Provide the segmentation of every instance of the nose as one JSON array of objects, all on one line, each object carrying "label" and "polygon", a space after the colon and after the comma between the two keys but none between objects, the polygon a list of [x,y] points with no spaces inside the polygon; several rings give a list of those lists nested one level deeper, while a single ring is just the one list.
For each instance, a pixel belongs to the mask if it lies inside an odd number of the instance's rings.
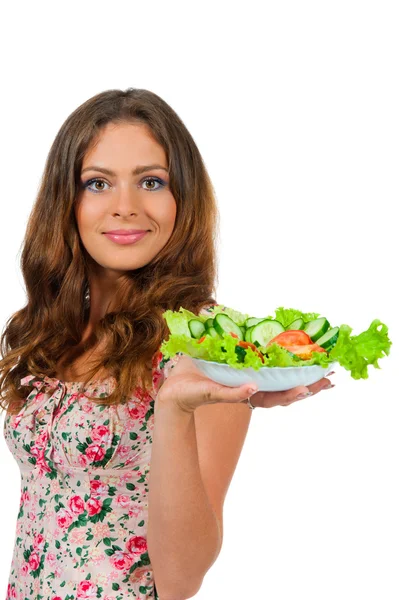
[{"label": "nose", "polygon": [[115,215],[126,216],[130,216],[139,212],[140,208],[140,201],[141,203],[139,192],[135,190],[130,181],[126,183],[123,183],[115,193],[112,200],[113,204],[113,211]]}]

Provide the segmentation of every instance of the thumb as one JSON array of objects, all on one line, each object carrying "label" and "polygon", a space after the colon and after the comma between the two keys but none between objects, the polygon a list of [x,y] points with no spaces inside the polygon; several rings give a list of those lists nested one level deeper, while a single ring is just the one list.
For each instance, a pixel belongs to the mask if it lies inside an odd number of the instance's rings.
[{"label": "thumb", "polygon": [[253,384],[246,384],[236,387],[225,386],[221,386],[217,391],[217,397],[216,401],[219,402],[236,403],[241,402],[254,394],[258,391],[257,385],[252,383]]}]

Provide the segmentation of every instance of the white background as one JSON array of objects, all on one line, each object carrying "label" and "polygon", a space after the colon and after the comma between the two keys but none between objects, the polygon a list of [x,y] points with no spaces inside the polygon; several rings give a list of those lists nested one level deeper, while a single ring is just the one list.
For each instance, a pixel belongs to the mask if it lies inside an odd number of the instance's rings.
[{"label": "white background", "polygon": [[[140,87],[156,92],[180,115],[197,143],[215,187],[221,215],[218,301],[254,316],[266,316],[281,306],[322,313],[334,325],[349,324],[358,335],[377,317],[387,324],[393,345],[390,356],[380,360],[381,370],[369,367],[369,379],[356,381],[340,366],[331,378],[337,387],[287,407],[257,408],[225,503],[223,550],[205,578],[197,600],[255,600],[318,600],[397,599],[399,595],[398,390],[398,236],[399,61],[398,10],[397,2],[338,0],[334,2],[169,2],[25,2],[8,5],[3,20],[0,48],[2,57],[1,138],[2,233],[0,240],[2,287],[0,325],[25,304],[24,283],[19,269],[20,247],[49,148],[61,124],[78,105],[97,93],[112,88]],[[0,593],[5,595],[19,504],[19,469],[0,436],[2,491],[0,498],[2,546]]]}]

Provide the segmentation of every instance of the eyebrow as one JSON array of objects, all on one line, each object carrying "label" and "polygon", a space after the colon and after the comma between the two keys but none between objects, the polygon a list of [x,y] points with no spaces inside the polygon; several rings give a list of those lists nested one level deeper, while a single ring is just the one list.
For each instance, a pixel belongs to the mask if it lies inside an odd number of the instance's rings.
[{"label": "eyebrow", "polygon": [[[133,175],[139,175],[150,170],[157,169],[161,169],[168,172],[168,169],[161,165],[157,164],[151,165],[138,165],[135,169],[131,170]],[[111,176],[116,176],[116,174],[112,171],[103,167],[97,166],[89,166],[82,170],[81,174],[89,170],[98,171]]]}]

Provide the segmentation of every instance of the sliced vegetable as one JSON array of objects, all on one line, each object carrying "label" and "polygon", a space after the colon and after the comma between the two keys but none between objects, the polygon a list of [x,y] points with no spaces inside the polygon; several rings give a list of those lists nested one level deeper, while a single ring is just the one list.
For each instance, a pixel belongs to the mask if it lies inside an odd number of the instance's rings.
[{"label": "sliced vegetable", "polygon": [[252,317],[248,319],[247,319],[245,323],[245,325],[247,328],[251,327],[264,320],[264,316],[263,318],[258,318]]},{"label": "sliced vegetable", "polygon": [[207,330],[212,327],[213,327],[213,320],[214,319],[210,318],[206,320],[204,324],[206,330],[207,328]]},{"label": "sliced vegetable", "polygon": [[312,358],[312,352],[322,352],[327,353],[326,350],[315,343],[307,345],[294,345],[285,347],[288,351],[298,356],[303,360]]},{"label": "sliced vegetable", "polygon": [[245,337],[245,341],[251,342],[252,341],[251,337],[254,326],[252,326],[246,329]]},{"label": "sliced vegetable", "polygon": [[220,313],[215,316],[214,321],[214,327],[218,334],[222,336],[225,332],[227,334],[231,333],[235,333],[239,340],[243,340],[244,336],[240,327],[240,326],[235,323],[230,317],[222,313]]},{"label": "sliced vegetable", "polygon": [[197,338],[201,338],[205,331],[205,328],[203,322],[195,319],[192,319],[188,321],[188,326],[190,330],[192,337]]},{"label": "sliced vegetable", "polygon": [[211,327],[206,330],[206,334],[212,337],[219,338],[220,338],[220,335],[219,335],[214,327]]},{"label": "sliced vegetable", "polygon": [[299,318],[295,320],[285,329],[288,330],[302,330],[305,324],[303,319],[301,318]]},{"label": "sliced vegetable", "polygon": [[288,346],[297,345],[308,345],[313,343],[309,335],[303,331],[299,330],[289,330],[283,332],[279,334],[268,342],[267,346],[270,346],[273,342],[277,343],[282,346],[287,348]]},{"label": "sliced vegetable", "polygon": [[316,341],[328,331],[330,324],[325,317],[320,317],[322,318],[315,319],[305,324],[303,330],[311,337],[312,341]]},{"label": "sliced vegetable", "polygon": [[261,346],[266,346],[269,341],[280,333],[285,332],[283,325],[279,322],[275,320],[264,319],[260,322],[254,326],[251,335],[251,342],[253,343],[258,342]]},{"label": "sliced vegetable", "polygon": [[339,333],[339,327],[334,327],[328,331],[316,341],[319,345],[327,350],[330,350],[336,343],[338,339]]}]

